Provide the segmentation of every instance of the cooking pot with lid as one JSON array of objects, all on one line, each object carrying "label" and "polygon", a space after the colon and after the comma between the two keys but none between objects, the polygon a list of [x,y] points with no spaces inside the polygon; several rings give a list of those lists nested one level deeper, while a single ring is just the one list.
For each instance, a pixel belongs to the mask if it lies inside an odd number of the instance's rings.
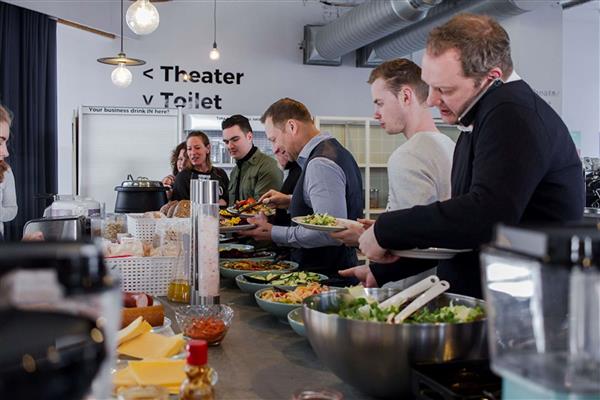
[{"label": "cooking pot with lid", "polygon": [[115,208],[115,213],[142,213],[148,211],[158,211],[167,201],[166,191],[169,190],[159,181],[153,181],[143,177],[139,177],[135,179],[129,174],[127,180],[123,181],[121,185],[114,188],[117,193]]}]

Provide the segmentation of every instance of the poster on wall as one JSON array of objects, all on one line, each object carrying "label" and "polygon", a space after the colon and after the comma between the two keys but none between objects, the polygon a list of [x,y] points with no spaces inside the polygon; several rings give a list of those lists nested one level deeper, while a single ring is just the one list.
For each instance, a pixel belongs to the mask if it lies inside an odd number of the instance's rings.
[{"label": "poster on wall", "polygon": [[77,194],[91,198],[104,203],[107,212],[113,212],[116,198],[115,186],[120,186],[129,174],[134,178],[143,177],[153,180],[161,181],[171,170],[170,161],[171,153],[178,143],[181,127],[181,111],[174,109],[138,107],[91,106],[80,106],[79,111],[79,124],[75,139],[76,166],[74,170]]}]

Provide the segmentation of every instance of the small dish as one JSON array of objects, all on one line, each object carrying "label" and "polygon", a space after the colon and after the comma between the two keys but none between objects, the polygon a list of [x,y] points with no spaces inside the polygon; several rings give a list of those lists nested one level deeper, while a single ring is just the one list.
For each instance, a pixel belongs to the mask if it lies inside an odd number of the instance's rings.
[{"label": "small dish", "polygon": [[[164,320],[163,325],[152,327],[151,332],[159,334],[163,334],[167,333],[168,334],[173,334],[172,330],[170,330],[172,322],[171,321],[168,317],[164,317]],[[171,335],[166,335],[169,336]]]},{"label": "small dish", "polygon": [[216,304],[214,305],[191,305],[179,307],[175,309],[176,319],[184,337],[192,339],[203,339],[207,341],[209,345],[214,346],[219,345],[224,338],[231,324],[234,314],[233,308],[223,304]]}]

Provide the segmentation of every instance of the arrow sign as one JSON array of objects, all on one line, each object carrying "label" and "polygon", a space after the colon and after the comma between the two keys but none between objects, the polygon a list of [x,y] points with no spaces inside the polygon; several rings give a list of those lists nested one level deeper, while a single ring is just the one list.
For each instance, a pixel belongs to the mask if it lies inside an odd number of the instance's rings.
[{"label": "arrow sign", "polygon": [[153,75],[152,77],[150,74],[153,70],[153,68],[152,68],[150,69],[149,69],[143,72],[143,75],[151,79],[153,79]]}]

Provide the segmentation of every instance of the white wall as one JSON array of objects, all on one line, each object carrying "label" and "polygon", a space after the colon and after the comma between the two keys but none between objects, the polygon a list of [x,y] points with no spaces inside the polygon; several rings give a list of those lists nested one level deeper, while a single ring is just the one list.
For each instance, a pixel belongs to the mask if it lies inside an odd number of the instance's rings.
[{"label": "white wall", "polygon": [[[155,32],[148,36],[125,40],[125,50],[128,56],[147,60],[147,66],[133,67],[134,81],[128,89],[119,89],[110,83],[112,67],[95,62],[97,58],[117,55],[120,40],[111,40],[59,24],[57,35],[58,46],[59,190],[63,193],[72,192],[71,177],[71,121],[73,110],[82,105],[145,106],[144,96],[153,98],[148,106],[163,107],[165,102],[161,92],[173,92],[177,96],[187,97],[189,92],[212,98],[217,95],[221,98],[221,109],[210,108],[203,111],[209,114],[229,114],[236,113],[260,115],[270,103],[284,96],[293,97],[305,103],[314,115],[371,116],[372,108],[367,80],[370,70],[355,68],[353,55],[345,57],[342,67],[307,66],[302,64],[302,53],[299,47],[305,24],[324,23],[323,7],[315,1],[218,1],[218,7],[217,40],[222,56],[218,62],[209,61],[208,53],[212,45],[212,1],[175,1],[160,5],[161,24]],[[513,56],[518,71],[523,78],[560,112],[562,105],[562,14],[559,6],[535,11],[502,21],[512,38]],[[210,71],[219,70],[244,74],[239,85],[164,81],[161,67],[178,65],[185,70]],[[152,68],[154,79],[145,78],[141,72]],[[414,60],[420,63],[421,56],[416,52]],[[142,145],[131,151],[144,151]]]},{"label": "white wall", "polygon": [[551,6],[538,8],[534,11],[528,12],[515,17],[506,19],[501,22],[511,38],[511,48],[513,61],[516,72],[546,101],[560,114],[562,110],[562,92],[563,88],[562,61],[563,57],[562,38],[562,8],[555,5]]},{"label": "white wall", "polygon": [[570,130],[580,132],[581,138],[581,155],[597,157],[600,155],[600,143],[598,137],[600,133],[600,22],[599,3],[594,1],[564,11],[564,43],[563,74],[564,84],[563,107],[563,118]]},{"label": "white wall", "polygon": [[[113,68],[96,62],[97,58],[117,55],[118,42],[62,25],[58,25],[57,39],[58,45],[59,131],[59,190],[64,193],[71,192],[71,119],[73,110],[82,104],[99,105],[145,106],[143,96],[154,96],[149,106],[165,106],[161,92],[170,92],[187,97],[189,92],[199,92],[201,97],[221,96],[221,110],[213,108],[204,111],[210,114],[230,114],[237,113],[259,115],[273,102],[282,97],[289,96],[304,102],[314,115],[333,115],[360,116],[371,115],[372,109],[367,79],[370,70],[354,68],[354,57],[347,57],[343,67],[303,66],[299,43],[302,39],[304,24],[322,23],[322,7],[314,1],[306,4],[301,1],[261,2],[236,2],[218,2],[217,42],[221,51],[221,59],[215,63],[207,57],[212,45],[212,2],[182,2],[166,3],[160,10],[161,24],[153,34],[139,39],[125,41],[125,51],[128,56],[146,60],[148,65],[131,68],[135,79],[128,89],[119,89],[111,84],[110,75]],[[161,65],[178,65],[185,70],[212,71],[216,69],[244,74],[239,85],[165,82],[159,69]],[[154,67],[152,80],[143,76],[141,72]]]}]

